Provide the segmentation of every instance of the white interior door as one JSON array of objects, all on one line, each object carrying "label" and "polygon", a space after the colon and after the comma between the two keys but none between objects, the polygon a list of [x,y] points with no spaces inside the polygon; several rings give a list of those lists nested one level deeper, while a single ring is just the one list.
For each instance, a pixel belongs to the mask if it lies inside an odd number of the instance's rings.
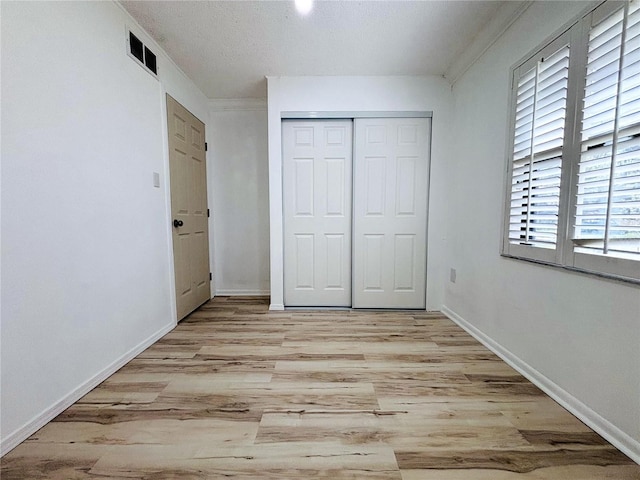
[{"label": "white interior door", "polygon": [[282,121],[283,140],[284,255],[284,298],[286,306],[351,306],[351,227],[352,193],[352,120],[329,121],[323,120],[299,121]]},{"label": "white interior door", "polygon": [[381,119],[355,119],[354,191],[353,308],[425,308],[427,207],[428,191],[428,171],[430,148],[430,118],[385,118]]}]

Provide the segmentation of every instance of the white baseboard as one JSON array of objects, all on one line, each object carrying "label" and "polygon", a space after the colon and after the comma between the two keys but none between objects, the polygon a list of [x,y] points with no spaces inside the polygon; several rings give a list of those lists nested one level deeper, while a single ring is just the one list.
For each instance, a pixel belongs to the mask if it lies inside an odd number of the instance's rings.
[{"label": "white baseboard", "polygon": [[270,304],[269,309],[271,311],[284,311],[285,309],[285,308],[284,304],[272,304],[274,303]]},{"label": "white baseboard", "polygon": [[6,454],[44,426],[69,407],[93,389],[150,346],[166,334],[175,328],[176,324],[169,324],[156,332],[120,357],[104,369],[76,388],[22,426],[1,440],[0,447],[0,457]]},{"label": "white baseboard", "polygon": [[558,385],[471,324],[449,308],[443,305],[442,312],[498,356],[546,393],[557,402],[587,425],[636,462],[640,464],[640,442],[617,427]]},{"label": "white baseboard", "polygon": [[250,290],[228,289],[223,289],[221,290],[216,290],[215,295],[218,296],[270,296],[270,290]]}]

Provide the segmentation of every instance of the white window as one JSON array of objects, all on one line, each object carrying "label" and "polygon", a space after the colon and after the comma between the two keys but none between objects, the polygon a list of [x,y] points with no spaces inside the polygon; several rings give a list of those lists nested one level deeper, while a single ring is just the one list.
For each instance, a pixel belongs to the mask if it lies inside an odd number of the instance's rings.
[{"label": "white window", "polygon": [[628,2],[606,2],[579,20],[570,28],[513,69],[513,108],[503,254],[510,256],[636,281],[640,280],[640,0]]}]

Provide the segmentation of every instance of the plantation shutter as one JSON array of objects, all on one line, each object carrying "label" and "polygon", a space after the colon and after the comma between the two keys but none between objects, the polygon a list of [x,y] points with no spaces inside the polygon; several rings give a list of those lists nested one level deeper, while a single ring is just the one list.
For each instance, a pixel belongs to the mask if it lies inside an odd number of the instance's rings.
[{"label": "plantation shutter", "polygon": [[574,241],[577,251],[619,255],[640,253],[640,6],[638,0],[626,4],[614,13],[591,27],[589,35],[586,80],[582,113],[581,144],[581,153],[579,161],[574,231]]},{"label": "plantation shutter", "polygon": [[566,114],[569,67],[569,48],[567,36],[556,42],[531,64],[515,80],[515,111],[511,173],[508,240],[510,244],[538,247],[555,250],[557,243],[561,174]]}]

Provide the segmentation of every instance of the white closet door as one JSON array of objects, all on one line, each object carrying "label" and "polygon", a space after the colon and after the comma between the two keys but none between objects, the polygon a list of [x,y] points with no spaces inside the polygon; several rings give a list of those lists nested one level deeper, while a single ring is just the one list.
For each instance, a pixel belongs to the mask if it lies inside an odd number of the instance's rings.
[{"label": "white closet door", "polygon": [[286,306],[351,306],[351,220],[352,198],[352,120],[329,121],[313,120],[309,121],[283,121],[282,130],[283,136],[284,242],[284,298]]},{"label": "white closet door", "polygon": [[426,118],[382,119],[355,119],[354,192],[353,304],[353,308],[425,308],[427,207],[428,191],[428,171],[430,147],[430,119]]}]

